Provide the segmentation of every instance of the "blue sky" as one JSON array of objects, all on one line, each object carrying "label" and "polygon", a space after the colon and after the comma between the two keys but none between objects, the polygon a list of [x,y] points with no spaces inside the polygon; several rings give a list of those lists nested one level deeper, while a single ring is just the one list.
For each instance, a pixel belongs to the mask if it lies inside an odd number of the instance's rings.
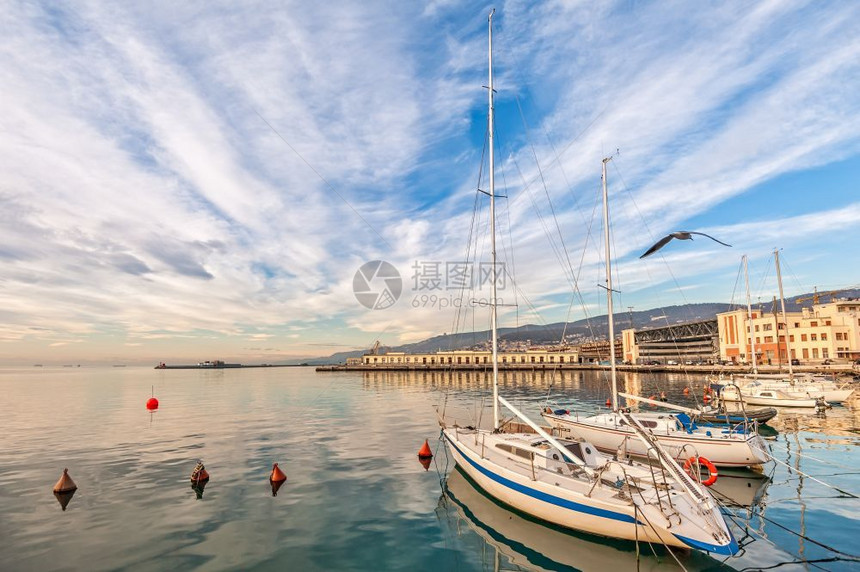
[{"label": "blue sky", "polygon": [[[428,2],[277,2],[5,3],[0,10],[0,155],[0,317],[0,361],[6,363],[149,362],[228,358],[253,363],[367,347],[378,337],[392,345],[462,328],[451,309],[416,307],[411,278],[414,261],[463,261],[471,222],[486,122],[486,17],[492,5],[448,1]],[[754,299],[775,294],[771,250],[783,248],[787,293],[857,286],[860,217],[860,6],[849,2],[508,2],[496,4],[497,184],[509,197],[499,201],[500,253],[515,273],[519,311],[503,308],[503,324],[562,321],[568,314],[574,275],[586,302],[571,305],[570,320],[600,313],[601,227],[592,210],[600,185],[600,159],[619,150],[609,170],[620,307],[642,308],[699,301],[741,301],[734,287],[741,254],[750,254]],[[352,296],[353,275],[363,262],[378,259],[392,262],[405,278],[403,296],[388,310],[367,310]],[[730,250],[705,240],[672,244],[650,260],[637,258],[656,238],[676,229],[705,231],[733,245]],[[487,310],[481,307],[467,319],[469,329],[487,327]],[[483,237],[487,210],[481,210],[476,233]],[[486,259],[486,240],[476,250]]]}]

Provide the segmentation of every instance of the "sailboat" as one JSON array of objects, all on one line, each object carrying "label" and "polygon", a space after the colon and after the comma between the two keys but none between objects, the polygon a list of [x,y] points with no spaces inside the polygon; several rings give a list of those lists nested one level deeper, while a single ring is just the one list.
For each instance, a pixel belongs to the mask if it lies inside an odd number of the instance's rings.
[{"label": "sailboat", "polygon": [[848,399],[853,392],[853,388],[840,387],[834,381],[806,376],[798,377],[794,374],[792,361],[791,340],[784,298],[779,257],[779,251],[775,249],[774,254],[785,340],[788,359],[788,376],[760,374],[757,369],[755,338],[752,331],[752,317],[746,256],[744,256],[744,265],[746,280],[749,335],[752,352],[752,375],[735,378],[728,383],[716,384],[722,401],[741,401],[754,405],[768,405],[788,407],[823,408],[829,403],[841,403]]},{"label": "sailboat", "polygon": [[[625,394],[624,397],[681,411],[681,414],[655,413],[636,413],[632,415],[678,461],[702,458],[716,466],[740,467],[761,465],[769,460],[766,446],[757,433],[755,423],[728,424],[719,427],[699,426],[691,416],[697,415],[701,411]],[[563,437],[574,436],[591,441],[599,450],[612,454],[620,451],[624,454],[646,457],[650,448],[637,437],[637,428],[626,419],[631,415],[619,410],[616,372],[609,223],[609,213],[606,166],[609,159],[604,159],[602,172],[603,186],[603,211],[606,266],[606,281],[612,398],[610,412],[587,416],[564,410],[544,410],[541,415]]]},{"label": "sailboat", "polygon": [[[496,500],[531,516],[562,527],[613,538],[639,540],[727,555],[736,554],[738,547],[714,499],[705,488],[684,472],[634,418],[626,417],[629,423],[639,428],[636,436],[647,444],[650,456],[659,464],[657,468],[629,461],[619,461],[601,454],[588,441],[557,440],[501,396],[498,389],[497,284],[495,225],[493,68],[492,61],[492,33],[493,15],[491,11],[489,18],[489,76],[488,93],[489,177],[492,298],[490,303],[492,336],[493,382],[493,427],[488,429],[447,424],[443,411],[440,415],[441,434],[457,465],[479,486]],[[500,405],[506,407],[531,429],[534,433],[505,433],[500,422]]]}]

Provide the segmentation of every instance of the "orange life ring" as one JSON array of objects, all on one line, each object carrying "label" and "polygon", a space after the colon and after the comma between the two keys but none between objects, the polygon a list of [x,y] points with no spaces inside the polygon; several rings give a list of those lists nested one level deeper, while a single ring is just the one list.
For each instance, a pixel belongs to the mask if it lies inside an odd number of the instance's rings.
[{"label": "orange life ring", "polygon": [[705,457],[699,455],[698,459],[695,457],[691,457],[687,459],[684,465],[684,470],[692,476],[697,477],[693,472],[692,468],[694,463],[698,462],[699,465],[703,465],[708,469],[709,475],[708,479],[701,482],[702,485],[707,486],[711,486],[717,481],[718,477],[717,469],[711,461]]}]

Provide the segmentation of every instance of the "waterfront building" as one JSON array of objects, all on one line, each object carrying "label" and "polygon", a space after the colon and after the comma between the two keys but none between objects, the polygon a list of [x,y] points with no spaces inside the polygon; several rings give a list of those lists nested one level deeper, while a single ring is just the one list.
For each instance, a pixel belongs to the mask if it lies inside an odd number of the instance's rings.
[{"label": "waterfront building", "polygon": [[[860,300],[840,299],[829,303],[815,304],[810,308],[804,308],[799,312],[787,312],[789,343],[791,347],[791,359],[814,364],[830,360],[855,360],[860,358]],[[760,309],[752,310],[752,321],[748,319],[746,308],[717,314],[721,359],[738,363],[752,363],[751,336],[755,337],[756,355],[756,364],[777,364],[786,363],[788,359],[785,323],[780,313],[763,313]]]},{"label": "waterfront building", "polygon": [[642,330],[626,329],[622,331],[622,349],[623,361],[630,364],[657,363],[663,365],[675,363],[679,364],[696,363],[710,363],[717,360],[719,355],[719,345],[717,331],[717,319],[711,319]]},{"label": "waterfront building", "polygon": [[[361,365],[367,367],[407,368],[436,367],[458,367],[475,368],[492,367],[492,352],[484,350],[453,350],[413,354],[402,352],[389,352],[382,354],[370,353],[361,357]],[[515,352],[507,351],[498,353],[498,362],[500,367],[530,368],[535,367],[563,366],[580,363],[579,352],[572,348],[548,348],[546,349],[531,349]]]}]

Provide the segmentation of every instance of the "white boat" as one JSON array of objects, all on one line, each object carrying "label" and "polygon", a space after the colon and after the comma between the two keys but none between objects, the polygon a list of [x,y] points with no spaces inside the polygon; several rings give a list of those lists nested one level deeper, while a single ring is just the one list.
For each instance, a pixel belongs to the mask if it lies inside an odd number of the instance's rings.
[{"label": "white boat", "polygon": [[[488,429],[448,425],[442,411],[440,417],[443,438],[457,464],[479,486],[496,500],[531,516],[562,527],[614,538],[640,540],[728,555],[736,554],[738,547],[714,499],[705,488],[684,472],[632,417],[626,416],[627,422],[638,427],[637,438],[649,444],[649,456],[661,465],[659,469],[630,461],[618,461],[601,454],[588,441],[558,441],[498,394],[497,284],[496,265],[493,137],[494,127],[492,48],[492,12],[489,18],[489,98],[488,127],[491,254],[491,314],[493,373],[493,427]],[[509,409],[535,433],[501,433],[499,405]]]},{"label": "white boat", "polygon": [[[761,465],[769,460],[766,446],[755,430],[755,424],[743,424],[739,427],[700,427],[690,420],[671,414],[634,413],[633,415],[675,460],[683,462],[691,458],[703,456],[716,466],[740,467]],[[642,457],[647,455],[649,449],[636,436],[636,431],[619,412],[615,364],[611,264],[608,196],[604,162],[603,193],[604,240],[605,245],[607,306],[609,333],[612,394],[612,411],[595,415],[581,416],[576,412],[544,410],[541,416],[563,437],[577,437],[589,441],[602,451],[612,454],[619,452]],[[696,410],[658,403],[663,406],[695,414]],[[623,394],[629,399],[638,399],[645,402],[656,403],[649,400]]]},{"label": "white boat", "polygon": [[776,390],[792,398],[807,399],[822,399],[828,403],[842,403],[849,399],[854,391],[853,387],[845,387],[830,380],[804,376],[790,378],[785,376],[773,377],[760,375],[745,375],[735,379],[734,383],[742,388],[753,383],[757,383],[765,389]]},{"label": "white boat", "polygon": [[752,405],[762,405],[778,407],[821,408],[828,406],[822,398],[804,397],[794,397],[778,389],[771,389],[758,382],[754,381],[742,386],[732,384],[724,385],[720,391],[719,396],[721,400],[731,402],[741,402]]},{"label": "white boat", "polygon": [[[470,531],[481,537],[499,556],[504,555],[518,570],[541,571],[568,569],[586,572],[605,572],[607,562],[612,562],[618,570],[639,570],[643,572],[659,572],[667,567],[664,559],[643,555],[637,562],[637,554],[633,549],[620,542],[594,542],[583,535],[576,535],[518,514],[499,504],[468,479],[461,470],[455,469],[448,475],[444,494],[440,499],[439,507],[457,520],[450,525],[451,534],[462,535]],[[712,567],[717,563],[698,553],[693,552],[689,554],[677,553],[686,569]],[[493,569],[510,570],[503,563]],[[461,526],[462,521],[468,528]]]}]

